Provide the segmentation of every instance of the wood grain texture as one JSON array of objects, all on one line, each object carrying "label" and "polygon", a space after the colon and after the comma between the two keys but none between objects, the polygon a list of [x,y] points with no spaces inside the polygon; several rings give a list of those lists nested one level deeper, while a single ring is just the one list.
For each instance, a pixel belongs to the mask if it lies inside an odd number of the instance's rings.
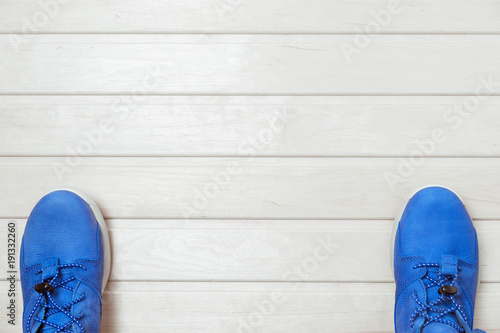
[{"label": "wood grain texture", "polygon": [[[432,132],[440,128],[447,137],[432,149],[427,149],[426,156],[500,156],[500,133],[497,129],[500,122],[500,97],[485,98],[475,111],[461,114],[456,108],[468,97],[442,96],[364,96],[311,97],[305,96],[221,96],[217,97],[199,96],[150,96],[128,112],[113,112],[113,105],[119,97],[113,96],[0,96],[0,155],[15,156],[232,156],[397,156],[409,156],[425,142],[432,140]],[[110,131],[103,131],[101,125],[105,122],[111,123]],[[83,144],[92,139],[91,149],[84,149]],[[255,142],[263,149],[250,149]]]},{"label": "wood grain texture", "polygon": [[[112,277],[104,296],[102,333],[154,332],[393,333],[394,288],[389,260],[392,220],[409,192],[424,185],[440,184],[454,188],[462,196],[478,230],[481,258],[481,283],[474,324],[490,333],[500,333],[500,271],[498,267],[500,227],[500,131],[500,66],[500,2],[496,0],[402,0],[402,11],[388,15],[390,0],[208,0],[108,0],[19,0],[0,3],[0,239],[6,239],[6,223],[16,219],[18,247],[29,212],[44,193],[56,187],[74,186],[87,192],[97,201],[109,223],[112,249]],[[21,333],[22,296],[17,283],[18,326],[13,327],[0,320],[0,332]],[[0,282],[0,306],[8,304],[6,280]],[[277,118],[287,120],[280,131],[272,130]],[[5,256],[0,254],[0,271],[7,272]],[[437,132],[446,137],[436,143]],[[283,292],[280,303],[271,302]]]},{"label": "wood grain texture", "polygon": [[[284,282],[352,282],[368,283],[393,282],[389,252],[393,220],[293,220],[287,221],[265,220],[199,220],[191,222],[180,220],[108,220],[112,249],[112,260],[111,281],[155,281]],[[496,243],[500,235],[500,223],[496,221],[475,221],[478,232],[482,282],[500,283],[500,268],[494,264],[500,253]],[[24,230],[25,220],[16,220],[19,243]],[[0,238],[6,239],[6,225],[10,220],[0,220]],[[1,261],[0,269],[7,271],[5,263]]]},{"label": "wood grain texture", "polygon": [[56,187],[72,186],[88,192],[100,205],[107,218],[231,218],[260,219],[265,218],[294,219],[390,219],[394,217],[404,198],[414,189],[431,184],[439,184],[451,187],[463,196],[473,217],[483,219],[498,219],[500,194],[496,189],[500,184],[500,159],[492,158],[463,159],[459,158],[439,158],[415,159],[418,164],[409,159],[397,158],[158,158],[76,158],[3,158],[0,167],[0,191],[5,197],[0,203],[0,207],[3,217],[27,217],[33,206],[43,194]]},{"label": "wood grain texture", "polygon": [[[393,315],[394,287],[392,283],[365,284],[361,283],[228,283],[188,283],[110,282],[103,298],[103,333],[125,333],[146,330],[150,332],[180,331],[195,332],[309,332],[329,333],[333,331],[356,333],[393,333]],[[499,333],[497,311],[500,304],[500,284],[482,284],[479,290],[475,314],[475,327],[480,327],[492,333]],[[1,321],[0,328],[5,333],[22,333],[20,325],[14,328]],[[0,296],[3,305],[8,301],[4,292]],[[7,283],[0,281],[0,288],[5,289]]]},{"label": "wood grain texture", "polygon": [[229,218],[262,219],[267,218],[290,219],[390,219],[394,217],[404,198],[414,189],[431,184],[439,184],[453,188],[463,196],[474,218],[485,219],[499,219],[500,193],[496,190],[500,185],[500,158],[477,158],[473,159],[449,158],[406,159],[402,158],[174,158],[45,158],[3,158],[0,167],[0,193],[4,193],[4,199],[0,201],[0,207],[3,217],[27,217],[39,197],[54,187],[69,186],[79,188],[89,193],[100,205],[107,218]]},{"label": "wood grain texture", "polygon": [[[191,0],[187,1],[169,0],[161,1],[145,0],[138,3],[125,0],[100,1],[78,0],[66,1],[58,0],[62,5],[56,6],[54,0],[41,1],[50,5],[44,7],[34,0],[19,0],[15,2],[5,2],[0,5],[0,32],[19,33],[215,33],[358,33],[370,22],[376,22],[379,15],[380,33],[500,33],[500,24],[497,16],[500,7],[497,1],[489,0],[470,1],[462,0],[455,1],[445,0],[434,1],[428,0],[397,1],[401,3],[389,18],[387,15],[391,1],[385,0],[356,1],[324,0],[311,0],[306,2],[298,0],[249,0]],[[35,24],[33,29],[28,29],[27,21]],[[43,12],[50,14],[50,19],[44,19]]]},{"label": "wood grain texture", "polygon": [[[334,94],[376,95],[409,94],[498,94],[500,42],[496,36],[442,35],[385,35],[376,37],[348,61],[340,46],[353,42],[353,35],[46,35],[36,36],[36,42],[21,43],[16,53],[12,40],[16,35],[0,35],[0,52],[4,55],[0,63],[4,69],[0,78],[0,94],[132,94],[136,100],[142,100],[144,94],[190,94],[283,95]],[[493,83],[489,89],[484,88],[481,78],[490,78]]]}]

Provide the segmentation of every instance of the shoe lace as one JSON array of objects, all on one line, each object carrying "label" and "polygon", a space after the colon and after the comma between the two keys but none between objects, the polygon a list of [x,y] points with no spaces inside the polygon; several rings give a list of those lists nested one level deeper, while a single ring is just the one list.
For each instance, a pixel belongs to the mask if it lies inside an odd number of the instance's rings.
[{"label": "shoe lace", "polygon": [[[458,311],[467,322],[466,315],[461,305],[458,304],[455,298],[459,295],[457,288],[454,285],[458,278],[458,273],[455,275],[443,275],[440,270],[437,274],[437,278],[429,277],[429,269],[426,274],[422,279],[428,281],[428,283],[424,283],[426,289],[434,287],[438,287],[440,296],[427,304],[425,301],[423,302],[419,299],[416,291],[414,291],[413,296],[414,299],[419,306],[415,310],[410,319],[412,329],[414,326],[415,320],[420,316],[425,318],[424,327],[434,322],[437,322],[451,326],[459,332],[465,332],[465,330],[455,322],[445,318],[445,315],[451,314],[456,316],[455,312]],[[413,269],[424,268],[440,268],[440,264],[432,263],[421,263],[413,267]],[[451,302],[451,306],[446,308],[440,308],[438,305]],[[429,315],[428,311],[437,313],[435,316]]]},{"label": "shoe lace", "polygon": [[[57,277],[59,276],[62,269],[69,268],[80,268],[86,270],[86,267],[80,264],[59,264],[55,276],[35,286],[35,290],[40,293],[27,321],[27,333],[32,333],[31,328],[31,323],[33,319],[48,327],[56,329],[58,330],[55,332],[68,333],[74,333],[67,328],[73,323],[77,324],[82,333],[85,331],[79,320],[83,317],[83,313],[78,316],[73,316],[68,310],[75,304],[76,304],[86,298],[85,293],[65,304],[61,305],[54,300],[53,294],[57,288],[62,288],[74,293],[74,288],[67,285],[69,283],[77,279],[73,276],[69,277],[59,282],[56,282]],[[62,326],[49,321],[49,317],[57,313],[63,313],[70,320]],[[39,307],[45,308],[47,311],[44,316],[44,318],[34,317],[34,315]],[[42,268],[35,273],[40,275],[42,272]],[[46,299],[46,304],[41,302]]]}]

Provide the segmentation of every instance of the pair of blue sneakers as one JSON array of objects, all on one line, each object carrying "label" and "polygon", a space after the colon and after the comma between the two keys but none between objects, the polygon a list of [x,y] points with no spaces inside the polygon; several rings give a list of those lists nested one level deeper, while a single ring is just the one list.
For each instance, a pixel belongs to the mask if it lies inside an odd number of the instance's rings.
[{"label": "pair of blue sneakers", "polygon": [[[101,296],[109,276],[110,268],[110,250],[108,232],[103,218],[96,204],[86,195],[75,190],[56,190],[44,196],[35,207],[28,220],[21,250],[21,278],[24,302],[23,329],[25,333],[99,332],[102,308]],[[430,333],[485,332],[473,329],[473,316],[478,279],[478,248],[476,232],[471,220],[460,198],[453,192],[445,188],[436,186],[425,188],[415,193],[408,201],[396,221],[394,233],[392,255],[396,284],[395,329],[396,333]]]}]

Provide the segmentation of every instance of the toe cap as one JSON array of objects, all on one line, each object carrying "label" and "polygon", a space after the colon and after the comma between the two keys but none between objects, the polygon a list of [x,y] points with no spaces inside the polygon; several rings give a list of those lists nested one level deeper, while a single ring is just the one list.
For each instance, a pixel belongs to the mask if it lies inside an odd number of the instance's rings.
[{"label": "toe cap", "polygon": [[25,266],[31,266],[48,258],[57,257],[61,263],[69,263],[79,259],[95,259],[98,255],[98,244],[99,230],[98,223],[90,207],[84,199],[72,192],[64,190],[58,190],[45,195],[36,205],[29,217],[23,238],[23,262]]},{"label": "toe cap", "polygon": [[423,189],[417,192],[408,202],[399,224],[400,240],[400,250],[402,256],[410,256],[419,255],[424,257],[429,262],[441,263],[442,254],[453,255],[468,262],[474,261],[476,256],[476,233],[470,217],[464,205],[458,196],[451,190],[437,186]]}]

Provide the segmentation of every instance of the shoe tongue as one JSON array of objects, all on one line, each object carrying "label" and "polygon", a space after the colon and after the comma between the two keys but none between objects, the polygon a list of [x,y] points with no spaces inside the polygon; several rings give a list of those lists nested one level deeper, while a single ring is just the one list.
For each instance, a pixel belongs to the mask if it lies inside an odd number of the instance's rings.
[{"label": "shoe tongue", "polygon": [[[74,296],[73,292],[61,286],[55,289],[51,296],[54,301],[58,306],[62,307],[73,300]],[[67,324],[71,319],[65,314],[59,311],[46,317],[47,321],[56,325],[63,326]],[[73,273],[70,271],[65,272],[60,270],[59,274],[53,284],[57,284],[64,280],[72,277]],[[60,332],[60,330],[49,325],[44,324],[39,331],[41,333],[49,333]],[[75,280],[70,282],[63,285],[70,288],[76,288],[76,284]],[[72,309],[64,309],[71,314],[74,315]],[[69,325],[65,328],[71,332],[72,327],[73,326]],[[52,309],[45,310],[48,312],[57,311]],[[49,301],[46,295],[48,305],[53,305]]]},{"label": "shoe tongue", "polygon": [[55,328],[43,328],[38,332],[41,333],[54,333],[59,332],[61,331]]},{"label": "shoe tongue", "polygon": [[[449,325],[437,322],[433,322],[425,327],[422,331],[422,333],[430,333],[434,332],[438,333],[443,332],[450,332],[455,333],[458,331]],[[440,286],[434,286],[426,290],[427,296],[427,302],[428,304],[436,300],[441,297],[438,291]],[[457,318],[456,314],[453,312],[440,317],[440,319],[449,321],[455,323],[459,327],[461,326]],[[452,301],[445,301],[437,304],[433,307],[444,310],[447,310],[453,307]],[[438,281],[438,268],[429,268],[427,275],[433,279]],[[428,314],[432,316],[436,316],[440,313],[428,310]],[[424,329],[431,329],[427,330]]]},{"label": "shoe tongue", "polygon": [[452,327],[448,325],[440,323],[431,323],[423,328],[420,333],[458,333],[458,331]]}]

